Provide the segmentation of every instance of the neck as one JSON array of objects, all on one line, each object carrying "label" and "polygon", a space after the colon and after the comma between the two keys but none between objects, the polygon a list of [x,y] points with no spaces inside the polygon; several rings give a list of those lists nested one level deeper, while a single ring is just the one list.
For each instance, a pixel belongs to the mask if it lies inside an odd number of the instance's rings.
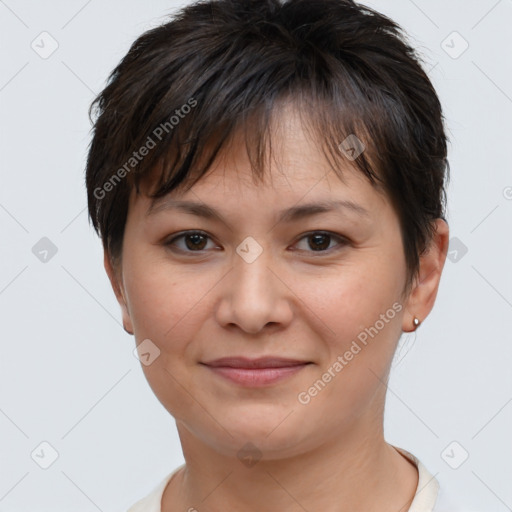
[{"label": "neck", "polygon": [[381,432],[377,435],[367,435],[355,430],[333,440],[326,440],[322,445],[287,458],[268,460],[264,457],[253,465],[242,463],[238,458],[221,454],[199,440],[185,426],[177,424],[186,462],[185,466],[172,480],[165,490],[162,500],[162,512],[170,512],[177,510],[198,510],[205,512],[224,510],[241,510],[245,512],[322,510],[326,512],[347,512],[355,510],[370,512],[404,512],[408,510],[417,488],[418,474],[415,466],[385,441]]}]

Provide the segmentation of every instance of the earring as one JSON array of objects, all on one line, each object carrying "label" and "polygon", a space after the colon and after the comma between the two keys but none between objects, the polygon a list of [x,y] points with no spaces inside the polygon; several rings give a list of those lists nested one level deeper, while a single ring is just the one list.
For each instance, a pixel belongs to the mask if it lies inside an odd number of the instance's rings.
[{"label": "earring", "polygon": [[415,329],[416,331],[416,329],[421,323],[419,319],[415,317],[414,316],[413,323],[415,327],[414,331]]}]

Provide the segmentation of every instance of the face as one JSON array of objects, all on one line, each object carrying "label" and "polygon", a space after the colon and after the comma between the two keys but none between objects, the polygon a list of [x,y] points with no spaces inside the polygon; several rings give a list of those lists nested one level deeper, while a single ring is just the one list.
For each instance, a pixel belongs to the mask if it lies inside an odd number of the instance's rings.
[{"label": "face", "polygon": [[[191,436],[220,453],[235,455],[249,440],[271,459],[293,455],[336,438],[362,436],[380,431],[386,379],[398,339],[413,319],[401,296],[407,275],[398,218],[388,201],[346,163],[344,182],[333,172],[315,144],[307,138],[295,113],[287,111],[274,135],[279,149],[268,179],[263,183],[253,182],[244,144],[235,144],[190,191],[169,194],[152,207],[148,195],[132,193],[125,232],[121,267],[115,272],[108,268],[122,308],[124,325],[135,334],[137,344],[144,341],[155,359],[142,369],[157,398]],[[260,364],[266,368],[247,369],[250,363],[231,359],[288,359]],[[204,210],[177,207],[179,200],[207,206],[215,215],[206,215]],[[414,314],[423,319],[428,305],[426,299]],[[325,210],[302,207],[321,202]]]}]

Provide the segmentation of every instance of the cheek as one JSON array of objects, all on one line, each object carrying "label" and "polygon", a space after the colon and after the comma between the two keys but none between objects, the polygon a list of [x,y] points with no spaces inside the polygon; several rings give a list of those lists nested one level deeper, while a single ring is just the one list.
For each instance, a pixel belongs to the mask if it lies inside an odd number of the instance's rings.
[{"label": "cheek", "polygon": [[164,262],[144,260],[140,257],[137,261],[127,261],[126,265],[128,270],[125,275],[125,284],[129,309],[138,343],[147,338],[151,339],[163,352],[175,352],[180,350],[201,324],[198,320],[207,305],[208,292],[216,284],[214,280],[203,274],[198,279],[197,272],[184,272]]},{"label": "cheek", "polygon": [[176,300],[177,294],[176,285],[167,277],[155,270],[150,272],[144,271],[130,273],[130,277],[125,280],[129,310],[137,337],[150,337],[156,344],[160,344],[166,332],[176,323],[183,314],[184,301]]},{"label": "cheek", "polygon": [[360,282],[344,282],[345,286],[340,286],[337,292],[317,298],[325,304],[320,314],[325,322],[336,333],[326,338],[327,353],[317,374],[302,391],[309,393],[308,389],[317,394],[311,401],[313,407],[318,407],[319,414],[329,416],[334,428],[342,422],[346,421],[348,425],[356,418],[372,408],[372,403],[384,400],[386,378],[400,333],[402,305],[396,300],[391,288],[385,286],[383,282],[373,286],[360,286]]},{"label": "cheek", "polygon": [[193,364],[194,355],[186,352],[194,348],[189,344],[202,324],[197,318],[201,313],[201,299],[211,286],[201,280],[191,278],[181,279],[168,269],[153,262],[153,264],[137,265],[127,265],[128,271],[125,278],[125,286],[137,345],[148,339],[157,347],[150,345],[152,352],[152,360],[149,365],[141,364],[147,382],[160,402],[176,419],[182,419],[191,410],[199,417],[202,412],[186,390],[193,389],[189,364]]},{"label": "cheek", "polygon": [[[330,285],[316,288],[314,294],[309,293],[309,305],[329,328],[329,336],[325,338],[328,353],[321,371],[326,371],[341,358],[342,371],[331,370],[336,376],[325,398],[336,389],[343,393],[337,397],[332,396],[333,400],[350,401],[345,405],[354,407],[364,394],[368,399],[379,386],[379,380],[384,378],[393,356],[397,341],[401,333],[401,319],[403,306],[399,301],[400,282],[396,280],[396,272],[385,258],[368,258],[364,265],[341,269],[336,278],[331,279]],[[303,295],[308,297],[308,292],[303,288]]]},{"label": "cheek", "polygon": [[337,268],[320,279],[306,280],[300,275],[293,284],[294,292],[303,302],[328,328],[330,338],[341,344],[356,337],[361,332],[373,325],[384,315],[386,322],[384,329],[380,321],[378,325],[379,330],[388,331],[388,324],[398,322],[396,309],[403,308],[400,304],[393,309],[393,304],[398,303],[399,299],[400,284],[396,277],[396,267],[394,271],[381,257],[363,258],[358,263]]}]

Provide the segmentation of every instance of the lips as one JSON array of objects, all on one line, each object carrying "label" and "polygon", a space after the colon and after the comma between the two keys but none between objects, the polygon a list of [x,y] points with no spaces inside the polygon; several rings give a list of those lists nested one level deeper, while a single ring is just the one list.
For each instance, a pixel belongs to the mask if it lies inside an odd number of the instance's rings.
[{"label": "lips", "polygon": [[256,359],[252,359],[243,357],[226,357],[203,363],[204,364],[211,367],[225,367],[247,369],[276,368],[283,368],[308,364],[308,361],[304,361],[292,359],[287,359],[276,357],[265,357]]},{"label": "lips", "polygon": [[298,373],[311,364],[311,362],[277,357],[266,357],[254,359],[242,357],[229,357],[214,360],[203,363],[214,375],[218,376],[225,381],[246,387],[266,387],[288,378]]}]

